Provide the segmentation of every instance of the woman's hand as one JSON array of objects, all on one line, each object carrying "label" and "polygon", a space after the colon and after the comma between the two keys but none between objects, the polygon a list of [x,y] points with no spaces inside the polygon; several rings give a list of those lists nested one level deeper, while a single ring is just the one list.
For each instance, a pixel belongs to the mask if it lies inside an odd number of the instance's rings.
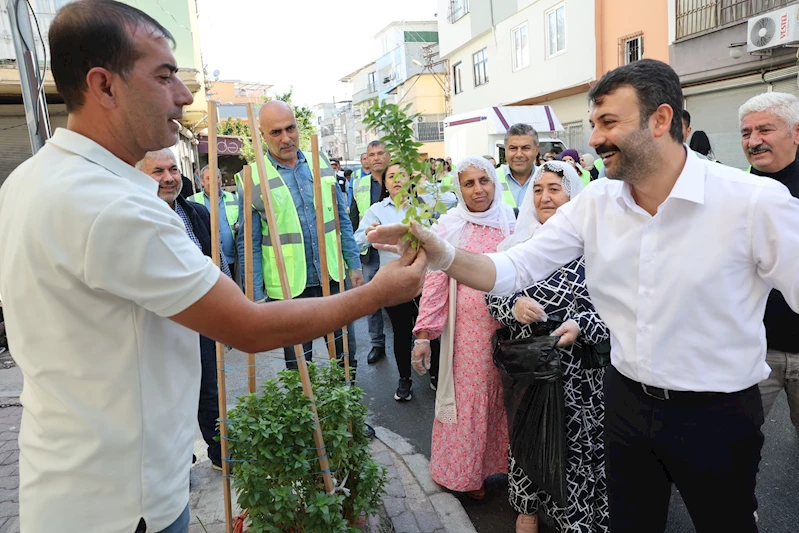
[{"label": "woman's hand", "polygon": [[522,296],[517,299],[512,309],[512,314],[516,320],[523,324],[530,324],[533,322],[543,322],[548,319],[543,307],[531,298]]},{"label": "woman's hand", "polygon": [[579,325],[574,320],[570,319],[561,325],[561,326],[551,333],[551,336],[561,336],[560,340],[557,342],[556,347],[563,348],[571,345],[576,341],[579,336],[581,331]]},{"label": "woman's hand", "polygon": [[412,354],[412,366],[419,375],[423,375],[430,369],[431,363],[431,357],[432,353],[431,348],[430,341],[426,339],[417,339],[414,343],[414,348]]}]

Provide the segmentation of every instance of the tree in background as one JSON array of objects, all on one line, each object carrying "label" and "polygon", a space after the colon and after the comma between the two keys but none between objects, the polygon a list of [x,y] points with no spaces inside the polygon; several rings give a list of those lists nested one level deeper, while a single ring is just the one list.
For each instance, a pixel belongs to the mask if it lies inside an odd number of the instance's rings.
[{"label": "tree in background", "polygon": [[[289,104],[294,112],[300,134],[300,149],[304,151],[311,151],[311,136],[318,132],[313,120],[313,112],[307,106],[297,106],[292,103],[293,88],[288,91],[283,94],[277,95],[275,99]],[[239,137],[242,143],[242,147],[240,157],[248,163],[254,162],[254,151],[252,145],[251,134],[248,122],[230,118],[218,124],[217,133],[221,135],[231,135]],[[265,142],[263,146],[264,154],[268,149]],[[263,102],[270,101],[268,97]]]}]

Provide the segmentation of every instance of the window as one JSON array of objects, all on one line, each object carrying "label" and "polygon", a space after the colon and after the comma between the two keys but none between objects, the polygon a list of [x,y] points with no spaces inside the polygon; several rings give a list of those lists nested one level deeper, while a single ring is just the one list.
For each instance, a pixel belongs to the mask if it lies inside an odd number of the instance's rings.
[{"label": "window", "polygon": [[475,86],[479,86],[485,84],[489,81],[487,73],[487,48],[484,48],[473,55],[474,81]]},{"label": "window", "polygon": [[584,148],[583,125],[582,121],[574,122],[563,124],[564,128],[566,145],[570,148],[574,148],[581,154]]},{"label": "window", "polygon": [[525,23],[512,30],[513,65],[513,71],[519,70],[529,65],[528,27],[527,23]]},{"label": "window", "polygon": [[369,93],[373,93],[377,91],[377,73],[375,72],[370,72],[368,75],[368,89]]},{"label": "window", "polygon": [[454,23],[464,16],[469,13],[470,9],[469,4],[469,0],[450,0],[449,16],[448,18],[450,23]]},{"label": "window", "polygon": [[455,94],[459,94],[463,92],[462,71],[462,63],[460,62],[455,64],[453,68],[453,76],[454,90]]},{"label": "window", "polygon": [[548,58],[554,56],[565,51],[566,47],[565,12],[565,4],[561,4],[546,13]]},{"label": "window", "polygon": [[620,38],[619,41],[619,50],[620,52],[619,65],[625,65],[643,59],[644,48],[643,47],[643,34],[639,32],[639,33]]}]

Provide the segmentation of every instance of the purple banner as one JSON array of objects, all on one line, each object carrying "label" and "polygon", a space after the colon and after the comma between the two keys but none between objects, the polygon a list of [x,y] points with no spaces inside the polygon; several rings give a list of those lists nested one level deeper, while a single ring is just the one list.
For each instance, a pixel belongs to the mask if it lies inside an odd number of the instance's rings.
[{"label": "purple banner", "polygon": [[[217,145],[218,155],[232,155],[236,156],[239,155],[242,145],[241,141],[236,136],[217,136]],[[201,134],[198,138],[198,149],[199,153],[209,153],[208,141],[208,137]]]}]

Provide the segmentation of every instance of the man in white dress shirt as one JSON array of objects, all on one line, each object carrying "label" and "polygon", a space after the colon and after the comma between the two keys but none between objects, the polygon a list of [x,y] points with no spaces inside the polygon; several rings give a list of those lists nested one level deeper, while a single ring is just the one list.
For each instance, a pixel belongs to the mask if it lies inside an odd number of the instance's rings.
[{"label": "man in white dress shirt", "polygon": [[147,153],[176,143],[182,107],[192,102],[191,94],[179,78],[169,32],[143,11],[112,0],[83,0],[64,5],[49,29],[53,76],[69,113],[68,121],[38,153],[15,170],[0,189],[0,284],[9,341],[24,378],[19,446],[20,528],[23,533],[187,533],[189,520],[189,479],[200,388],[200,350],[196,332],[247,352],[259,352],[312,339],[384,306],[395,305],[419,293],[425,265],[423,252],[412,262],[412,254],[383,268],[368,285],[328,298],[297,300],[259,305],[250,302],[191,240],[179,215],[155,194],[159,184],[132,166]]},{"label": "man in white dress shirt", "polygon": [[[589,92],[591,123],[595,126],[590,143],[603,158],[609,179],[592,182],[585,191],[560,209],[530,240],[504,253],[477,255],[458,250],[420,226],[413,227],[427,252],[431,267],[443,270],[463,284],[495,294],[510,294],[547,277],[560,266],[585,254],[587,286],[597,310],[612,332],[612,365],[605,375],[605,447],[612,533],[664,532],[672,482],[680,491],[699,533],[757,532],[755,486],[762,442],[763,409],[757,384],[768,376],[763,314],[770,289],[779,289],[794,312],[799,308],[799,204],[782,184],[695,157],[684,145],[681,125],[683,99],[678,75],[666,64],[646,59],[607,73]],[[396,245],[404,226],[383,226],[368,237],[379,246]]]}]

